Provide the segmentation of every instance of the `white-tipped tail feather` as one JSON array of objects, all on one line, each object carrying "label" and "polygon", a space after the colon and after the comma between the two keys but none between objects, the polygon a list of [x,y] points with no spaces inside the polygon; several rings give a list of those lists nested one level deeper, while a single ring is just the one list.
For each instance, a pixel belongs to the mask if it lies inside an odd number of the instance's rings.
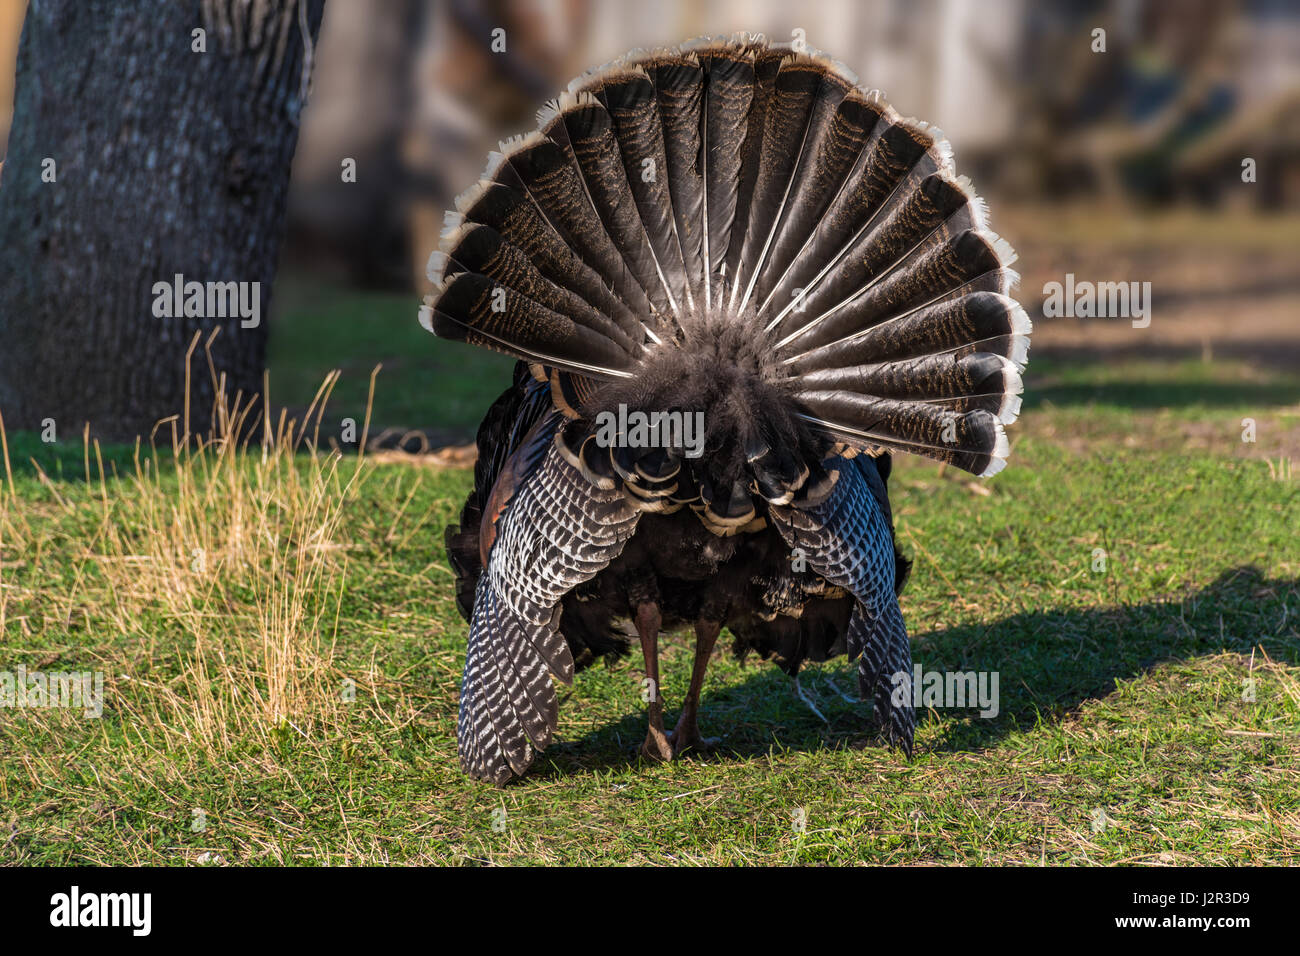
[{"label": "white-tipped tail feather", "polygon": [[[635,50],[578,78],[537,112],[538,129],[501,141],[478,181],[458,196],[427,270],[434,291],[420,312],[423,326],[571,374],[607,381],[634,377],[647,355],[692,338],[683,331],[704,324],[739,324],[759,342],[765,334],[806,420],[856,447],[914,452],[984,475],[1000,470],[1009,448],[1003,427],[1018,418],[1032,322],[1009,294],[1018,281],[1013,247],[989,228],[989,210],[967,177],[955,174],[951,147],[937,126],[897,114],[878,90],[863,89],[852,69],[818,51],[742,34],[694,39],[676,49]],[[956,418],[955,440],[943,440],[945,422]]]}]

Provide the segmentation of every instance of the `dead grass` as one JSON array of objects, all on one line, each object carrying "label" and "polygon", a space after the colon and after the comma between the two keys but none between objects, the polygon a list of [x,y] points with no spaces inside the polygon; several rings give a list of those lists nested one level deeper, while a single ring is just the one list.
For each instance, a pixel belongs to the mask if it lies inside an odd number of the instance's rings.
[{"label": "dead grass", "polygon": [[[348,568],[348,544],[340,532],[344,511],[363,486],[368,468],[363,455],[346,459],[337,452],[319,450],[320,419],[338,374],[327,377],[302,421],[228,394],[218,377],[211,432],[200,436],[188,430],[188,413],[159,422],[147,447],[137,440],[132,471],[124,476],[105,474],[99,443],[84,437],[86,480],[92,491],[73,504],[37,469],[53,500],[39,510],[17,496],[2,419],[0,433],[8,491],[0,497],[0,554],[30,554],[33,561],[72,559],[59,571],[70,587],[53,588],[4,580],[14,565],[0,560],[0,628],[89,629],[139,637],[137,656],[114,661],[108,691],[136,727],[156,728],[162,735],[148,746],[187,750],[215,764],[242,746],[270,747],[289,733],[311,738],[338,724],[356,686],[343,678],[335,664],[339,603]],[[54,511],[87,534],[74,544],[38,517]],[[166,680],[156,675],[152,660],[170,652],[179,653],[179,665]],[[251,442],[250,418],[261,413],[261,439]],[[58,711],[32,711],[34,719],[62,720]]]}]

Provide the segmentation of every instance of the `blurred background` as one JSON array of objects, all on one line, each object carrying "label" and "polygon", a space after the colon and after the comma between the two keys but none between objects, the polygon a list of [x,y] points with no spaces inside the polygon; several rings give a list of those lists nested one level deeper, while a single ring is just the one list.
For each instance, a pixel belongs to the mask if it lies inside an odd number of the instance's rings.
[{"label": "blurred background", "polygon": [[[672,45],[692,36],[747,30],[785,41],[801,30],[808,43],[840,59],[900,110],[941,126],[954,146],[958,171],[970,175],[991,206],[992,224],[1020,252],[1021,298],[1036,325],[1026,404],[1081,402],[1105,389],[1137,408],[1224,396],[1247,401],[1258,387],[1270,405],[1300,400],[1300,273],[1300,4],[1283,0],[1136,0],[1032,2],[1025,0],[655,0],[329,0],[292,177],[289,230],[274,294],[270,333],[271,393],[276,402],[303,407],[329,368],[342,368],[336,412],[350,415],[364,401],[370,369],[383,362],[374,416],[386,442],[412,449],[465,442],[487,404],[508,381],[509,361],[433,340],[415,323],[426,259],[436,244],[443,211],[475,178],[498,139],[534,127],[534,112],[574,76],[637,46]],[[1140,331],[1124,320],[1043,319],[1043,286],[1072,272],[1079,280],[1152,282],[1153,324]],[[0,156],[9,124],[15,52],[25,1],[0,0]],[[491,33],[505,28],[507,52],[490,53]],[[340,180],[343,160],[356,160],[356,183]],[[1243,181],[1243,162],[1253,159],[1254,181]],[[1094,370],[1086,380],[1072,374],[1084,362]]]}]

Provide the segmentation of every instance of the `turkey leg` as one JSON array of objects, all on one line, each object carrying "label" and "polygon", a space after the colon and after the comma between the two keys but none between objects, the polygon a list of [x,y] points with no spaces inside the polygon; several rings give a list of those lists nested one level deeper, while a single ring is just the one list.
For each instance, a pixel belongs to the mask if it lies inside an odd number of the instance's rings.
[{"label": "turkey leg", "polygon": [[680,717],[669,739],[675,753],[679,754],[688,749],[704,749],[716,745],[720,740],[716,738],[701,738],[697,722],[699,698],[708,664],[721,628],[721,622],[701,620],[695,624],[696,638],[695,655],[691,680]]},{"label": "turkey leg", "polygon": [[646,678],[650,681],[648,708],[649,725],[646,739],[641,749],[642,756],[654,760],[672,760],[673,751],[664,729],[663,720],[663,707],[660,684],[657,643],[661,620],[661,615],[657,604],[650,600],[637,605],[635,623],[644,656]]}]

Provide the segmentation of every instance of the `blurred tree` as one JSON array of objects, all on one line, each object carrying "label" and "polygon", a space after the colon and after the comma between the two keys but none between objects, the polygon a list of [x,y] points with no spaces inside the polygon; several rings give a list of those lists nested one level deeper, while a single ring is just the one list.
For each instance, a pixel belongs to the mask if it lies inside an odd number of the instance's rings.
[{"label": "blurred tree", "polygon": [[[456,194],[480,175],[486,153],[501,139],[535,125],[536,109],[593,62],[584,40],[593,9],[592,0],[522,3],[517,0],[368,0],[364,3],[334,4],[321,32],[317,58],[325,67],[313,89],[312,107],[304,120],[292,176],[284,267],[365,286],[424,290],[426,258],[437,243],[445,211]],[[340,189],[340,161],[355,160],[356,179]]]},{"label": "blurred tree", "polygon": [[[159,419],[185,410],[186,350],[197,332],[205,340],[218,329],[209,357],[229,396],[261,392],[269,299],[282,235],[290,169],[325,0],[44,0],[30,5],[19,46],[14,117],[0,191],[0,405],[9,427],[45,429],[52,420],[59,437],[77,435],[87,421],[95,435],[119,440],[148,433]],[[203,348],[197,349],[191,368],[192,430],[205,431],[215,390]],[[159,292],[178,283],[204,283],[203,296],[185,296],[177,316],[174,295]],[[230,291],[243,294],[243,311],[234,310]]]},{"label": "blurred tree", "polygon": [[[544,4],[527,4],[505,0],[451,0],[436,6],[427,21],[414,79],[414,107],[402,145],[409,187],[410,284],[423,291],[427,286],[425,267],[429,253],[437,246],[445,211],[457,192],[476,179],[483,168],[484,155],[501,138],[518,134],[535,125],[538,106],[557,95],[571,79],[611,53],[593,54],[586,42],[596,5],[590,0],[561,0]],[[680,0],[663,0],[667,10]],[[501,36],[505,47],[494,44],[494,36]]]},{"label": "blurred tree", "polygon": [[[422,0],[369,0],[332,5],[317,48],[317,62],[324,65],[313,84],[312,105],[304,119],[291,176],[284,268],[294,268],[370,287],[403,287],[409,280],[405,209],[410,187],[401,147],[403,132],[412,112],[411,74],[430,6]],[[356,164],[344,181],[344,162]]]}]

